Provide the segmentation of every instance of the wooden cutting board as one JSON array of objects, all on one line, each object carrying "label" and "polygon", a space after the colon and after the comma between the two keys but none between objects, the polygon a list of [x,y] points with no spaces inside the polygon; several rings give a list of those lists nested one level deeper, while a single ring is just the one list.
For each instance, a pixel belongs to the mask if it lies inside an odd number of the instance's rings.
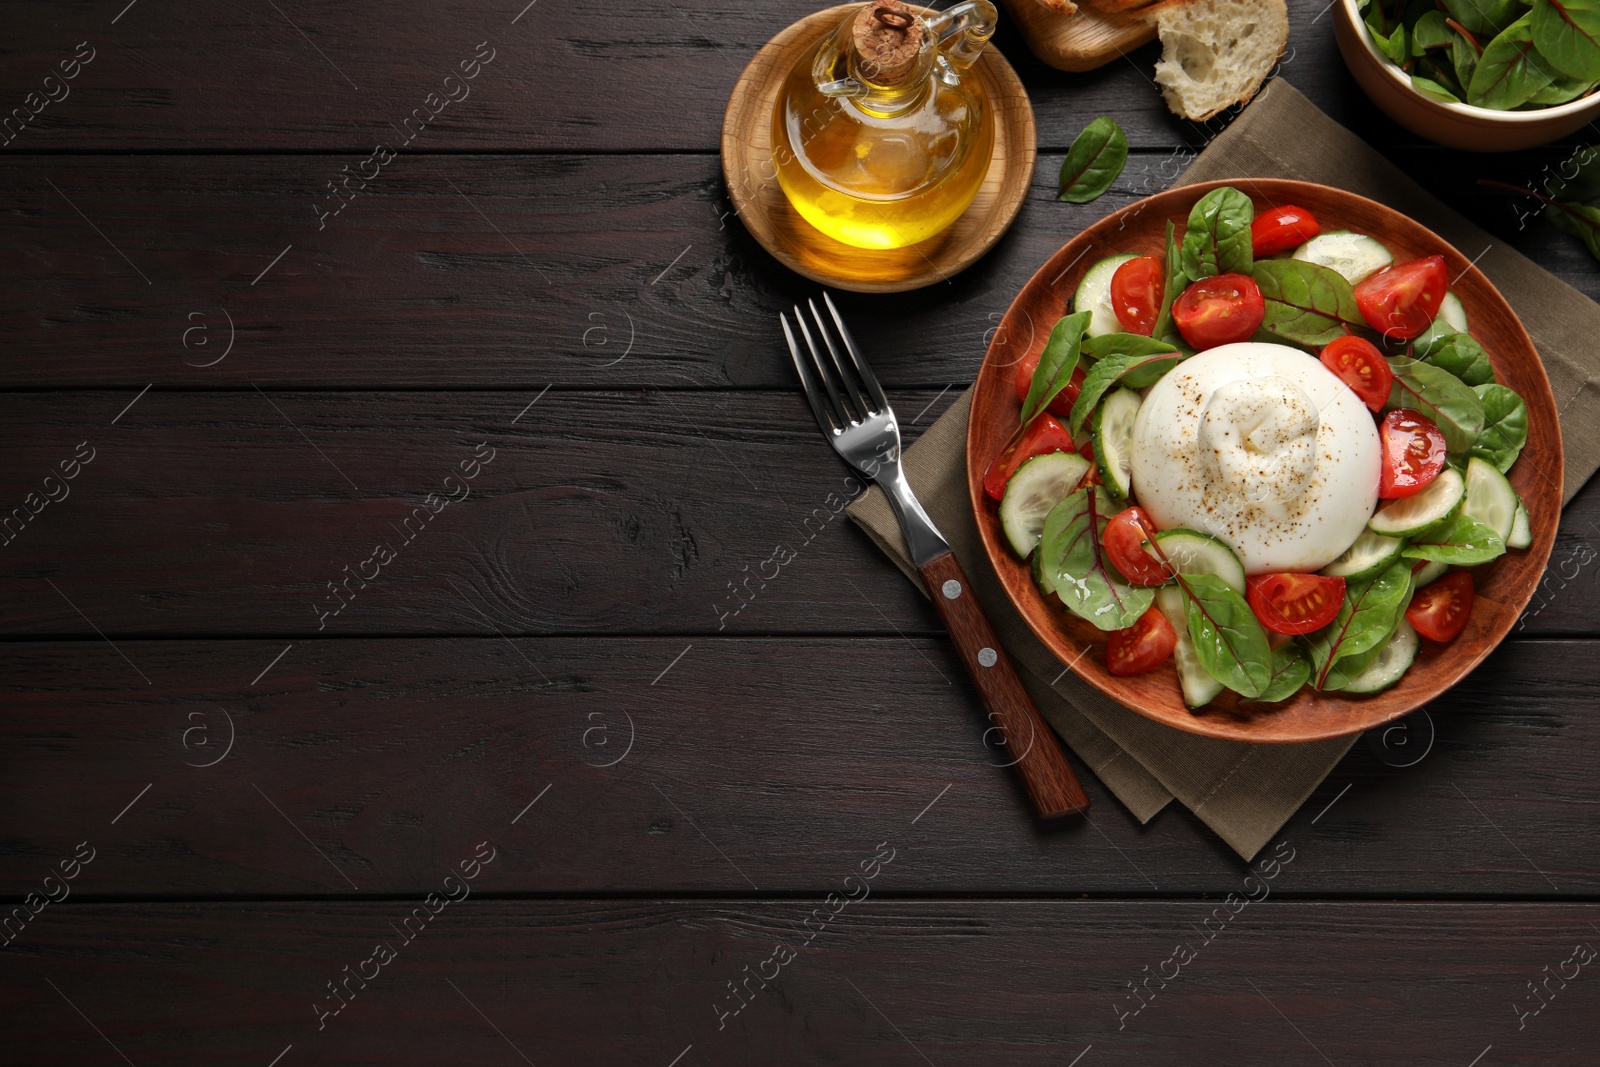
[{"label": "wooden cutting board", "polygon": [[1070,71],[1085,71],[1095,69],[1155,39],[1156,29],[1133,13],[1107,14],[1081,7],[1075,14],[1068,15],[1054,11],[1039,0],[1003,0],[1005,7],[1020,29],[1031,50],[1042,61],[1055,68]]}]

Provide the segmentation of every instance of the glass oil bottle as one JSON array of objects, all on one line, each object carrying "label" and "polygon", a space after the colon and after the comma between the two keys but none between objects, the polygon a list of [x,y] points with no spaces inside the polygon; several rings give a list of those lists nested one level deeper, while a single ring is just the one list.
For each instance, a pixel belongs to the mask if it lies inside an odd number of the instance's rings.
[{"label": "glass oil bottle", "polygon": [[969,207],[982,184],[993,153],[995,116],[979,78],[968,72],[995,30],[997,13],[989,0],[967,0],[936,16],[923,16],[898,0],[874,0],[852,11],[838,29],[802,54],[781,88],[773,118],[774,165],[781,188],[800,215],[819,231],[848,245],[870,249],[895,249],[917,244],[945,230]]}]

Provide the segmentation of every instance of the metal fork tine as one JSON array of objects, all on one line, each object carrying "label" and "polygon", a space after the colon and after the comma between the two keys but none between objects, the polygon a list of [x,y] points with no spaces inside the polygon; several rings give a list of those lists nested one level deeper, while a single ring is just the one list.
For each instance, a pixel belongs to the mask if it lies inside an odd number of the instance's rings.
[{"label": "metal fork tine", "polygon": [[794,310],[796,320],[811,356],[815,370],[833,404],[833,409],[840,416],[838,429],[842,430],[858,420],[849,407],[842,399],[835,382],[835,376],[829,373],[828,361],[821,355],[812,337],[811,332],[799,307],[795,305]]},{"label": "metal fork tine", "polygon": [[840,358],[832,337],[833,331],[829,329],[826,321],[819,313],[814,301],[808,299],[808,305],[827,350],[833,366],[839,375],[861,421],[865,420],[874,411],[863,398],[856,384],[856,375],[852,374]]},{"label": "metal fork tine", "polygon": [[824,301],[836,326],[843,345],[849,355],[879,411],[891,411],[889,403],[868,363],[863,358],[828,293],[823,291]]},{"label": "metal fork tine", "polygon": [[835,422],[822,397],[821,389],[813,379],[812,371],[808,370],[785,313],[780,313],[780,321],[806,398],[820,427],[825,434],[830,434],[842,428],[840,424]]}]

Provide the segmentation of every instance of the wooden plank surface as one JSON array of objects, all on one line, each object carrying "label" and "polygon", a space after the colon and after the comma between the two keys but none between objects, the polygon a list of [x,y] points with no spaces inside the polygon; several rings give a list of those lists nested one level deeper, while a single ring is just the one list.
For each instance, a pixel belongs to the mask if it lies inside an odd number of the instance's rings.
[{"label": "wooden plank surface", "polygon": [[[95,51],[59,103],[48,104],[6,151],[218,150],[226,148],[368,152],[379,141],[395,144],[396,127],[432,93],[461,92],[443,81],[486,40],[495,58],[411,145],[414,150],[714,151],[724,106],[745,63],[781,28],[826,4],[793,0],[755,5],[706,0],[609,6],[454,0],[377,15],[363,5],[206,6],[190,9],[144,0],[111,25],[121,5],[29,0],[9,7],[10,33],[0,74],[0,100],[17,107],[86,39]],[[1055,71],[1035,60],[1005,15],[995,43],[1023,75],[1040,118],[1040,145],[1064,148],[1089,117],[1105,113],[1120,120],[1137,146],[1171,145],[1204,132],[1167,114],[1149,83],[1158,49],[1146,47],[1096,71],[1076,75]],[[1341,119],[1370,110],[1337,55],[1321,0],[1293,0],[1293,52],[1282,68]]]},{"label": "wooden plank surface", "polygon": [[[1273,878],[1240,882],[1234,901],[1124,902],[899,901],[880,897],[916,860],[899,849],[914,833],[886,827],[837,870],[835,901],[499,901],[472,897],[443,905],[408,943],[398,931],[420,901],[52,906],[0,960],[0,997],[27,1025],[8,1032],[0,1063],[146,1063],[306,1063],[653,1064],[935,1064],[1254,1063],[1463,1067],[1473,1061],[1575,1067],[1593,1063],[1593,1026],[1600,990],[1591,972],[1600,905],[1285,903],[1270,895],[1324,861],[1314,841],[1288,840]],[[843,882],[884,840],[895,855],[870,881]],[[470,858],[489,830],[460,826],[446,859]],[[470,885],[491,892],[498,857]]]},{"label": "wooden plank surface", "polygon": [[[610,392],[263,392],[237,391],[0,393],[0,448],[11,460],[0,475],[9,544],[0,545],[0,632],[11,634],[302,635],[486,633],[489,621],[506,633],[938,633],[939,623],[925,602],[842,512],[859,483],[827,448],[802,400],[795,393],[622,390]],[[1600,489],[1590,486],[1566,509],[1550,570],[1521,634],[1600,634],[1590,606],[1600,588]],[[893,394],[908,423],[925,427],[953,397],[925,390]],[[96,455],[51,503],[44,481],[86,441]],[[482,443],[495,457],[472,480],[458,477]],[[39,513],[25,525],[11,512],[32,494]],[[471,494],[433,513],[427,494]],[[380,543],[396,555],[386,566],[368,563]],[[768,563],[781,545],[797,555],[786,567]]]},{"label": "wooden plank surface", "polygon": [[[1091,819],[1037,825],[999,749],[985,748],[985,722],[948,642],[920,639],[497,639],[230,641],[9,642],[0,647],[7,713],[0,721],[0,893],[22,895],[81,839],[101,854],[75,890],[91,897],[386,894],[426,892],[464,834],[492,834],[500,849],[497,893],[824,892],[859,851],[925,811],[895,892],[1169,895],[1230,892],[1240,876],[1240,861],[1180,807],[1142,828],[1093,780]],[[1436,738],[1394,739],[1389,767],[1360,743],[1282,832],[1315,842],[1320,861],[1300,869],[1288,891],[1305,894],[1588,896],[1600,891],[1600,858],[1593,846],[1592,754],[1600,736],[1591,696],[1600,679],[1595,641],[1517,641],[1499,650],[1470,682],[1428,709]]]},{"label": "wooden plank surface", "polygon": [[[401,157],[319,229],[319,215],[338,204],[322,187],[354,161],[334,156],[0,158],[0,206],[6,213],[0,283],[9,295],[0,311],[0,387],[120,386],[137,390],[149,383],[190,388],[353,387],[749,387],[794,389],[776,316],[817,289],[781,267],[745,233],[726,196],[715,156]],[[908,294],[841,295],[840,306],[886,384],[937,388],[971,381],[1000,315],[1037,267],[1082,227],[1170,184],[1193,153],[1135,154],[1113,191],[1090,205],[1068,205],[1054,200],[1060,153],[1043,153],[1016,225],[988,256],[949,282]],[[1534,219],[1521,229],[1514,202],[1473,184],[1479,175],[1523,183],[1564,156],[1555,148],[1509,161],[1416,152],[1412,168],[1452,204],[1583,292],[1600,295],[1600,270],[1577,241]]]}]

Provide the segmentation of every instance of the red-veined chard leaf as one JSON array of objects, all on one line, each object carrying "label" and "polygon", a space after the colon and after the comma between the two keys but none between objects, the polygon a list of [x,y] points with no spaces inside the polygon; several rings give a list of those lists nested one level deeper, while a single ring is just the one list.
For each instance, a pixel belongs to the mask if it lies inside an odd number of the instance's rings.
[{"label": "red-veined chard leaf", "polygon": [[1559,74],[1588,83],[1600,80],[1600,0],[1535,0],[1531,14],[1531,37],[1538,51]]},{"label": "red-veined chard leaf", "polygon": [[1333,676],[1336,665],[1347,657],[1358,656],[1378,648],[1394,630],[1411,594],[1412,563],[1400,559],[1373,577],[1347,583],[1346,598],[1333,622],[1305,637],[1304,642],[1311,659],[1313,684],[1318,689],[1326,688],[1329,681],[1340,681]]},{"label": "red-veined chard leaf", "polygon": [[1272,653],[1264,630],[1242,595],[1222,578],[1208,574],[1180,574],[1178,581],[1185,594],[1188,629],[1201,665],[1219,682],[1247,698],[1258,698],[1267,691],[1273,680]]},{"label": "red-veined chard leaf", "polygon": [[1273,703],[1285,700],[1297,693],[1310,678],[1310,662],[1293,642],[1287,642],[1272,649],[1272,664],[1271,675],[1267,685],[1255,700]]},{"label": "red-veined chard leaf", "polygon": [[1307,346],[1322,346],[1347,332],[1346,327],[1366,328],[1349,281],[1336,271],[1310,262],[1287,259],[1259,261],[1250,272],[1261,291],[1265,304],[1265,312],[1261,329],[1285,340]]},{"label": "red-veined chard leaf", "polygon": [[1120,576],[1108,560],[1101,540],[1109,518],[1119,509],[1100,486],[1081,488],[1060,501],[1047,516],[1039,545],[1040,567],[1067,608],[1104,632],[1132,626],[1154,603],[1155,588],[1131,585]]},{"label": "red-veined chard leaf", "polygon": [[1389,360],[1395,378],[1386,408],[1409,408],[1417,411],[1435,423],[1444,434],[1449,452],[1456,455],[1466,454],[1477,440],[1484,427],[1484,408],[1477,393],[1449,371],[1430,363],[1404,357]]},{"label": "red-veined chard leaf", "polygon": [[1514,21],[1502,31],[1483,49],[1467,89],[1467,104],[1499,110],[1515,109],[1555,80],[1558,72],[1534,45],[1531,13]]}]

